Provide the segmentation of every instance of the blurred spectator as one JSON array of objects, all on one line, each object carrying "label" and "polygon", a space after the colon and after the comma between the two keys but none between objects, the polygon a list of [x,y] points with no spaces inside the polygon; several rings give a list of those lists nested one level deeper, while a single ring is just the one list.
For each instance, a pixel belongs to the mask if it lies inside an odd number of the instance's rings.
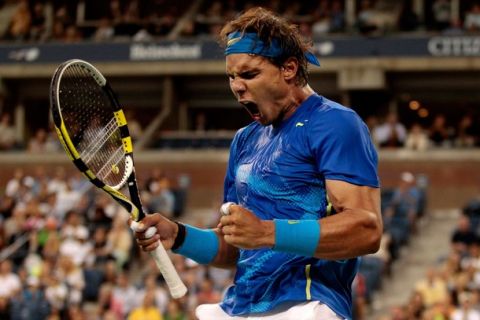
[{"label": "blurred spectator", "polygon": [[17,7],[17,3],[13,1],[2,1],[0,4],[0,38],[4,38],[7,34],[10,24],[12,17],[13,16],[15,12]]},{"label": "blurred spectator", "polygon": [[391,320],[406,320],[408,319],[407,308],[406,306],[396,305],[391,308]]},{"label": "blurred spectator", "polygon": [[1,115],[0,122],[0,151],[3,150],[10,150],[14,148],[17,144],[17,142],[15,128],[12,123],[11,115],[8,113],[4,113]]},{"label": "blurred spectator", "polygon": [[473,3],[471,9],[466,12],[464,24],[464,28],[468,31],[473,31],[475,32],[480,31],[480,3]]},{"label": "blurred spectator", "polygon": [[426,277],[417,282],[415,286],[415,290],[422,296],[423,303],[426,307],[430,307],[437,303],[442,303],[447,300],[449,293],[447,284],[444,279],[441,278],[437,270],[433,267],[429,267],[426,273]]},{"label": "blurred spectator", "polygon": [[11,319],[20,320],[39,320],[46,319],[50,312],[50,307],[43,291],[40,287],[40,282],[38,278],[31,276],[26,281],[26,285],[20,294],[12,298],[10,312]]},{"label": "blurred spectator", "polygon": [[419,19],[412,6],[412,0],[404,0],[402,3],[401,10],[398,19],[398,29],[405,32],[414,31],[418,29],[420,24]]},{"label": "blurred spectator", "polygon": [[53,22],[51,39],[55,41],[63,41],[61,40],[65,38],[65,27],[64,23],[58,20],[56,20]]},{"label": "blurred spectator", "polygon": [[149,293],[153,294],[154,304],[157,309],[163,314],[166,312],[169,299],[169,296],[165,288],[161,285],[157,284],[157,275],[152,273],[151,273],[146,276],[143,284],[143,288],[139,290],[137,294],[139,298],[139,303],[140,305],[145,295]]},{"label": "blurred spectator", "polygon": [[428,136],[421,125],[417,123],[414,123],[410,129],[410,130],[407,135],[407,137],[405,143],[405,148],[412,150],[424,151],[425,150],[429,147],[429,141]]},{"label": "blurred spectator", "polygon": [[477,237],[475,233],[472,229],[470,220],[469,216],[461,215],[458,220],[457,225],[451,237],[451,242],[453,247],[455,251],[461,254],[466,254],[468,251],[468,247],[476,241],[477,241]]},{"label": "blurred spectator", "polygon": [[207,123],[207,117],[205,113],[203,112],[198,112],[195,117],[194,130],[198,133],[202,133],[208,130],[209,129]]},{"label": "blurred spectator", "polygon": [[32,16],[32,20],[30,32],[30,39],[36,41],[44,41],[48,39],[51,35],[52,30],[53,10],[51,2],[42,3],[44,2],[35,2],[33,5]]},{"label": "blurred spectator", "polygon": [[459,298],[460,306],[454,310],[451,316],[451,320],[480,320],[480,312],[476,309],[475,302],[473,295],[473,293],[465,291],[459,294]]},{"label": "blurred spectator", "polygon": [[80,30],[76,25],[73,24],[71,25],[66,26],[64,35],[63,39],[59,39],[66,43],[77,43],[83,40],[83,38],[82,34]]},{"label": "blurred spectator", "polygon": [[118,318],[118,319],[122,319],[126,318],[129,313],[135,308],[135,304],[137,296],[137,291],[134,286],[130,284],[127,272],[121,272],[118,276],[115,285],[112,290],[111,301],[111,310],[114,311]]},{"label": "blurred spectator", "polygon": [[179,300],[171,299],[168,304],[167,308],[167,312],[165,315],[164,320],[187,320],[187,317]]},{"label": "blurred spectator", "polygon": [[88,229],[84,225],[80,216],[76,211],[72,210],[68,210],[65,215],[64,222],[61,229],[61,234],[62,238],[66,239],[68,238],[72,239],[77,238],[88,238]]},{"label": "blurred spectator", "polygon": [[47,132],[47,130],[43,128],[39,128],[35,133],[34,137],[29,140],[28,144],[27,151],[31,153],[57,152],[59,150],[58,139],[52,135],[52,132]]},{"label": "blurred spectator", "polygon": [[377,31],[379,31],[379,27],[378,23],[376,19],[376,12],[373,7],[373,4],[371,0],[361,0],[360,5],[360,9],[358,13],[356,25],[359,32],[366,35],[369,35]]},{"label": "blurred spectator", "polygon": [[111,256],[107,240],[107,230],[104,226],[100,226],[94,229],[93,238],[91,241],[92,248],[91,255],[88,259],[91,265],[100,266],[104,266],[107,262]]},{"label": "blurred spectator", "polygon": [[432,124],[429,129],[429,138],[433,145],[438,147],[443,146],[450,146],[451,129],[447,127],[446,123],[446,119],[443,114],[439,114],[435,116]]},{"label": "blurred spectator", "polygon": [[[95,31],[92,37],[92,40],[96,42],[110,41],[114,38],[115,32],[112,22],[107,18],[102,18],[99,23],[99,25]],[[129,122],[129,128],[130,126],[130,120]]]},{"label": "blurred spectator", "polygon": [[107,245],[109,249],[111,254],[115,259],[118,268],[123,268],[129,260],[132,246],[133,242],[130,230],[128,228],[127,223],[126,225],[127,218],[119,214],[114,218],[112,228],[108,233],[107,238]]},{"label": "blurred spectator", "polygon": [[387,115],[385,122],[375,127],[373,131],[373,135],[374,141],[379,144],[380,147],[399,147],[403,146],[405,141],[407,132],[404,125],[398,121],[398,117],[396,113],[392,112]]},{"label": "blurred spectator", "polygon": [[22,287],[21,281],[17,274],[13,273],[13,268],[12,261],[6,259],[0,263],[0,298],[8,300],[16,295],[21,291]]},{"label": "blurred spectator", "polygon": [[108,229],[110,229],[116,212],[116,204],[112,203],[110,198],[108,194],[102,193],[104,192],[95,194],[94,201],[88,211],[88,226],[90,230],[101,227]]},{"label": "blurred spectator", "polygon": [[58,221],[53,217],[47,217],[45,224],[45,230],[47,233],[47,237],[44,244],[41,252],[46,261],[50,261],[54,262],[59,255],[61,242],[60,237],[57,231],[57,227]]},{"label": "blurred spectator", "polygon": [[68,257],[78,266],[83,266],[87,258],[93,249],[91,244],[87,241],[89,237],[87,228],[82,224],[81,224],[77,213],[73,211],[69,211],[66,217],[65,223],[62,227],[62,234],[63,240],[59,249],[61,254]]},{"label": "blurred spectator", "polygon": [[147,291],[143,297],[143,301],[140,307],[134,308],[128,317],[128,320],[161,320],[163,319],[162,315],[155,305],[155,295],[154,291]]},{"label": "blurred spectator", "polygon": [[120,2],[119,0],[113,0],[111,1],[110,2],[110,15],[112,19],[113,24],[115,24],[120,23],[123,19],[123,15]]},{"label": "blurred spectator", "polygon": [[7,38],[19,41],[27,40],[29,36],[32,21],[31,12],[30,14],[29,4],[28,0],[20,0],[14,13],[11,19],[10,25],[7,34]]},{"label": "blurred spectator", "polygon": [[55,199],[55,203],[51,213],[59,220],[62,221],[68,212],[75,209],[81,200],[82,194],[77,190],[73,189],[70,182],[66,182],[63,188],[59,189],[56,193]]},{"label": "blurred spectator", "polygon": [[329,32],[330,28],[330,18],[324,13],[320,13],[314,17],[315,21],[312,25],[312,33],[314,37],[320,37],[325,35]]},{"label": "blurred spectator", "polygon": [[158,179],[152,182],[149,186],[151,193],[151,197],[148,203],[148,208],[150,212],[160,212],[167,217],[172,217],[174,212],[175,197],[170,187],[170,180],[165,176],[163,176]]},{"label": "blurred spectator", "polygon": [[205,278],[201,283],[199,289],[197,293],[197,305],[204,304],[216,303],[221,300],[221,296],[220,292],[215,289],[212,280],[208,278]]},{"label": "blurred spectator", "polygon": [[78,266],[74,262],[69,256],[65,256],[61,255],[57,261],[57,265],[55,268],[58,273],[57,274],[60,280],[68,286],[68,292],[67,305],[77,305],[81,303],[83,299],[83,295],[82,293],[85,286],[85,280],[83,271],[82,267]]},{"label": "blurred spectator", "polygon": [[61,281],[55,273],[51,273],[48,278],[48,282],[46,283],[45,294],[46,298],[49,303],[51,307],[51,314],[55,314],[59,315],[63,313],[67,305],[68,289],[65,283]]},{"label": "blurred spectator", "polygon": [[334,0],[331,2],[330,17],[330,32],[333,33],[341,32],[345,31],[345,13],[343,7],[343,1],[338,0]]},{"label": "blurred spectator", "polygon": [[392,236],[392,240],[399,246],[408,242],[411,232],[416,231],[416,224],[418,216],[420,194],[419,190],[416,186],[416,180],[414,175],[409,172],[402,172],[398,186],[394,190],[392,198],[389,204],[384,210],[385,226]]},{"label": "blurred spectator", "polygon": [[473,116],[468,114],[463,116],[459,123],[456,131],[455,146],[458,147],[472,147],[476,145],[478,137],[478,130],[475,126],[473,119]]},{"label": "blurred spectator", "polygon": [[283,17],[288,20],[293,21],[298,21],[301,16],[301,3],[296,1],[295,2],[291,1],[293,2],[286,2],[286,6],[283,12]]},{"label": "blurred spectator", "polygon": [[[4,197],[0,197],[0,226],[4,221],[4,220],[10,217],[11,217],[13,210],[15,207],[15,202],[14,198],[6,195],[2,196]],[[3,229],[1,226],[0,229],[3,233]],[[1,242],[1,238],[0,236],[0,240]],[[0,244],[0,248],[2,247]]]},{"label": "blurred spectator", "polygon": [[434,29],[437,30],[441,31],[445,29],[450,26],[451,12],[451,5],[450,0],[435,0],[432,6]]},{"label": "blurred spectator", "polygon": [[408,319],[422,319],[422,316],[426,308],[425,304],[424,303],[424,295],[417,291],[414,291],[411,295],[409,300],[407,304],[407,309]]},{"label": "blurred spectator", "polygon": [[443,29],[442,34],[446,36],[461,36],[465,34],[465,30],[463,28],[462,22],[460,19],[456,18],[454,19],[452,19],[452,20],[447,28]]}]

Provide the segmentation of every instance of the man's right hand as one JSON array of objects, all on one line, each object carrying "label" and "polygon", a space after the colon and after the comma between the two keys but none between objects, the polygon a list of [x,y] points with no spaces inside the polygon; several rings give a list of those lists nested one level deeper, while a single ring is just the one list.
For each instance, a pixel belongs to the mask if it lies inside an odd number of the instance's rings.
[{"label": "man's right hand", "polygon": [[[178,232],[178,225],[174,222],[166,218],[162,215],[158,213],[154,213],[146,216],[145,218],[140,221],[134,229],[135,233],[134,233],[137,243],[142,250],[147,252],[152,251],[159,246],[158,240],[161,240],[163,246],[166,250],[170,250],[173,245]],[[152,226],[156,228],[156,232],[151,238],[147,238],[146,234],[146,230]],[[129,225],[131,225],[131,220],[129,220]]]}]

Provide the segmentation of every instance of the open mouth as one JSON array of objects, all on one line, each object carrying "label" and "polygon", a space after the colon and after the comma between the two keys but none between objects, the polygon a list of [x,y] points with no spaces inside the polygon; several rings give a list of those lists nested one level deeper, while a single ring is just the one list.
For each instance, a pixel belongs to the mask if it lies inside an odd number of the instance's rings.
[{"label": "open mouth", "polygon": [[242,101],[244,102],[240,102],[245,108],[252,118],[256,120],[260,118],[261,116],[261,114],[258,108],[257,104],[253,103],[255,102],[247,101]]}]

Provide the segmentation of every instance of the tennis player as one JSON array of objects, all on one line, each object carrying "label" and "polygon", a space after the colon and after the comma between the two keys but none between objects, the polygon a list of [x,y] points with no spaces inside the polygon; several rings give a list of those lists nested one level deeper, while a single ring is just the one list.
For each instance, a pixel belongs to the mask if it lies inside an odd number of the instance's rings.
[{"label": "tennis player", "polygon": [[[307,83],[307,64],[319,65],[317,58],[310,52],[307,43],[294,26],[263,8],[253,8],[225,25],[220,34],[225,48],[226,70],[234,96],[249,112],[254,121],[237,132],[232,143],[224,187],[224,201],[237,203],[229,207],[229,214],[222,216],[216,230],[205,230],[171,221],[158,214],[146,217],[136,235],[138,244],[146,251],[152,250],[160,238],[165,247],[203,264],[237,268],[234,282],[219,304],[201,305],[195,310],[199,320],[256,319],[324,319],[352,319],[351,285],[357,271],[359,261],[357,257],[378,251],[382,232],[379,183],[377,172],[377,155],[365,124],[354,111],[316,93]],[[144,229],[155,225],[159,231],[152,239],[145,239]]]}]

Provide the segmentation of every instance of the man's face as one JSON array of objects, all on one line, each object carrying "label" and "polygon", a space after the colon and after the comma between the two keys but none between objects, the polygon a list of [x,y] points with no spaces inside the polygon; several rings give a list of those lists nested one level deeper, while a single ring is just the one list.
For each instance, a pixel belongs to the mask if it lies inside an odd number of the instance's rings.
[{"label": "man's face", "polygon": [[241,53],[239,54],[231,54],[226,57],[226,72],[229,78],[231,89],[238,102],[242,104],[247,110],[254,120],[265,126],[282,120],[286,109],[286,99],[288,92],[288,85],[284,78],[283,70],[270,62],[267,58],[260,56]]}]

